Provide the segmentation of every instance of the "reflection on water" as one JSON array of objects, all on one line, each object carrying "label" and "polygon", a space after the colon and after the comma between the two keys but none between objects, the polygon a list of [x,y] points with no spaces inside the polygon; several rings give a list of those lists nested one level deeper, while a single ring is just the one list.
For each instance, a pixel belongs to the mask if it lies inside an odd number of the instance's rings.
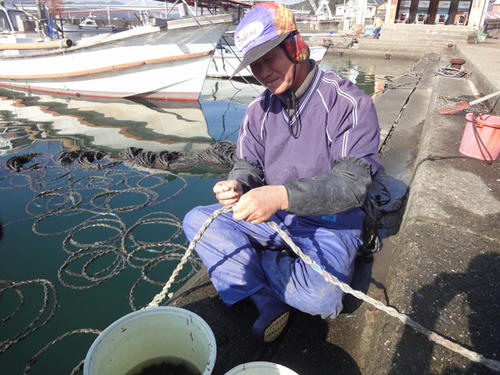
[{"label": "reflection on water", "polygon": [[[224,173],[203,169],[175,174],[167,171],[159,173],[107,162],[107,157],[132,146],[154,151],[201,152],[216,141],[235,140],[247,105],[261,90],[260,86],[225,80],[207,80],[199,103],[135,102],[125,100],[112,102],[88,101],[0,90],[0,218],[4,225],[4,237],[0,244],[0,366],[2,373],[67,374],[76,369],[99,331],[132,310],[145,306],[159,292],[186,249],[186,240],[182,232],[182,218],[192,206],[215,203],[211,187]],[[332,69],[345,77],[351,76],[361,88],[372,95],[377,76],[388,77],[404,73],[412,64],[398,66],[396,61],[378,60],[368,66],[361,61],[342,59],[326,55],[321,67]],[[78,149],[102,151],[107,154],[101,163],[62,163],[58,156],[63,152]],[[32,158],[17,172],[7,169],[6,162],[10,157],[32,153]],[[193,256],[177,279],[172,292],[201,266]],[[395,64],[397,70],[390,72],[390,64]]]},{"label": "reflection on water", "polygon": [[[17,152],[31,145],[35,140],[31,138],[31,133],[22,126],[16,127],[14,123],[9,123],[13,126],[1,127],[0,128],[0,155],[8,155],[6,154]],[[4,120],[3,121],[2,117],[0,112],[0,126]]]},{"label": "reflection on water", "polygon": [[163,101],[139,103],[127,100],[99,101],[90,101],[75,99],[69,99],[40,95],[27,96],[22,93],[9,93],[5,90],[0,90],[0,119],[6,125],[14,116],[17,123],[23,123],[32,132],[32,139],[59,140],[69,149],[84,148],[97,149],[105,151],[116,152],[132,146],[157,151],[166,149],[170,151],[198,151],[214,140],[209,134],[206,120],[199,102],[182,102],[174,103]]}]

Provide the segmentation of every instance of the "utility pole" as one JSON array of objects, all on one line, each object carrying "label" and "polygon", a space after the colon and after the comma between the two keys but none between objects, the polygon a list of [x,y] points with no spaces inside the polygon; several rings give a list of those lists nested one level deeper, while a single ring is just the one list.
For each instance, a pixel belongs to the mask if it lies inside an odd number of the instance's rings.
[{"label": "utility pole", "polygon": [[366,14],[367,0],[357,0],[357,5],[356,20],[356,24],[364,25],[365,23]]}]

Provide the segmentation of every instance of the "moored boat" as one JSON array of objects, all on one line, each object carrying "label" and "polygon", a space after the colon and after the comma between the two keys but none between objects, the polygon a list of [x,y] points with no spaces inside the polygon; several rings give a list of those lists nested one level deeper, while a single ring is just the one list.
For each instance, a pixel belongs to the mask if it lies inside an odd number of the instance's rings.
[{"label": "moored boat", "polygon": [[89,15],[78,24],[65,23],[62,28],[64,33],[76,33],[80,32],[81,33],[108,33],[117,31],[115,25],[110,24],[105,26],[101,26],[97,24],[96,17],[91,15]]},{"label": "moored boat", "polygon": [[81,39],[74,43],[68,40],[40,41],[28,35],[23,28],[27,24],[18,21],[26,18],[23,12],[0,7],[2,14],[15,22],[6,22],[4,32],[0,38],[0,86],[31,91],[73,96],[116,98],[136,97],[151,99],[174,100],[198,100],[212,55],[217,42],[232,20],[230,15],[223,14],[168,20],[166,26],[160,27],[147,25],[111,34],[103,34]]}]

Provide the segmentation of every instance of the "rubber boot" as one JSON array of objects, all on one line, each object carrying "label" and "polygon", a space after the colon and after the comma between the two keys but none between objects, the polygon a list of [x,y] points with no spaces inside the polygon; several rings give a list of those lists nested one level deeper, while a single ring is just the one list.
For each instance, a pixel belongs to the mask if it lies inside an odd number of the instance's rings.
[{"label": "rubber boot", "polygon": [[267,286],[265,286],[257,292],[249,297],[256,306],[259,313],[259,316],[253,325],[252,330],[253,335],[260,340],[266,342],[271,342],[277,339],[287,325],[290,313],[290,309],[289,306],[280,301]]}]

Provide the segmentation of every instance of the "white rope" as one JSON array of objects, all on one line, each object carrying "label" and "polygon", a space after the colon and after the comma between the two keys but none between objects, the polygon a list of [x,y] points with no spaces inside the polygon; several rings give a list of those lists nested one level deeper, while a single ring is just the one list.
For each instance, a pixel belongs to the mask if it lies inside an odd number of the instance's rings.
[{"label": "white rope", "polygon": [[197,243],[201,238],[203,234],[209,226],[215,219],[215,218],[221,214],[229,212],[232,210],[232,205],[230,206],[223,207],[213,212],[209,217],[204,223],[191,242],[188,247],[184,255],[172,274],[168,281],[164,286],[161,292],[156,295],[153,299],[145,308],[158,306],[167,296],[169,290],[171,286],[187,261],[189,257],[194,249]]},{"label": "white rope", "polygon": [[285,232],[274,222],[268,222],[269,226],[276,231],[291,248],[303,261],[311,266],[313,270],[322,275],[325,280],[339,287],[344,292],[350,294],[359,299],[370,304],[380,310],[398,319],[403,323],[408,325],[420,333],[424,335],[430,340],[475,362],[480,363],[496,371],[500,371],[500,362],[495,360],[488,359],[483,356],[445,338],[434,332],[429,330],[406,315],[398,312],[395,308],[388,306],[357,290],[352,289],[349,285],[342,282],[337,278],[312,261],[310,257],[302,252],[293,242],[286,232]]},{"label": "white rope", "polygon": [[[337,278],[312,260],[309,256],[302,252],[300,248],[296,246],[286,232],[285,232],[274,222],[268,222],[268,225],[277,232],[292,250],[298,256],[315,271],[322,275],[325,280],[337,286],[344,292],[350,294],[359,299],[369,304],[408,325],[418,332],[426,336],[429,340],[438,344],[474,362],[482,364],[495,371],[500,371],[500,362],[498,361],[486,358],[482,355],[461,346],[424,327],[416,321],[412,320],[409,316],[399,312],[394,308],[386,305],[379,301],[359,291],[352,288],[347,284],[342,282]],[[146,308],[158,306],[167,296],[168,291],[205,231],[218,215],[232,211],[232,205],[214,211],[204,223],[189,245],[185,254],[160,293],[156,295]]]}]

